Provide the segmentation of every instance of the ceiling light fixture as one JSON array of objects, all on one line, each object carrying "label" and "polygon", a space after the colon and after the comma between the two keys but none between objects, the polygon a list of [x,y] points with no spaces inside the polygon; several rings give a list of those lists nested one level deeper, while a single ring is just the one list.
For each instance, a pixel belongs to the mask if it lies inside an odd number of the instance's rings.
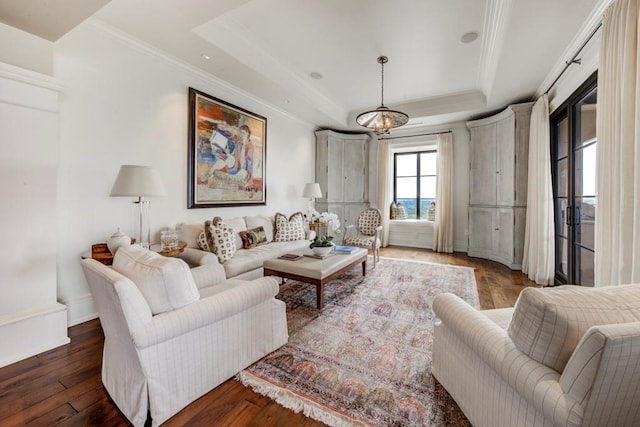
[{"label": "ceiling light fixture", "polygon": [[361,113],[357,116],[356,121],[359,125],[372,129],[378,135],[390,134],[391,129],[405,125],[409,119],[408,115],[402,112],[390,109],[384,106],[384,64],[388,62],[388,58],[384,56],[377,57],[377,62],[381,64],[381,105],[377,109]]}]

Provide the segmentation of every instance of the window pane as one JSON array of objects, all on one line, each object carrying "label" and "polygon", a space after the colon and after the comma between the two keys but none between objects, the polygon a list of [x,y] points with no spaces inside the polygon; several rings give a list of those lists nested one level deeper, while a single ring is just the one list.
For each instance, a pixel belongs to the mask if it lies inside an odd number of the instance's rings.
[{"label": "window pane", "polygon": [[579,124],[578,134],[576,136],[575,141],[576,147],[590,143],[596,138],[596,118],[597,112],[596,108],[597,96],[597,90],[595,89],[584,98],[574,107],[576,112],[576,120]]},{"label": "window pane", "polygon": [[576,196],[596,196],[596,143],[575,151],[576,182],[575,185],[575,192]]},{"label": "window pane", "polygon": [[561,197],[567,197],[568,195],[569,184],[568,177],[568,158],[564,158],[563,160],[557,162],[556,165],[557,170],[556,171],[557,186],[556,190],[557,192],[556,196]]},{"label": "window pane", "polygon": [[556,159],[560,159],[566,157],[568,154],[568,118],[563,118],[557,125],[557,150]]},{"label": "window pane", "polygon": [[397,176],[417,176],[417,154],[413,154],[396,154],[396,172]]},{"label": "window pane", "polygon": [[594,252],[587,249],[582,248],[577,251],[577,264],[579,267],[578,276],[579,274],[578,283],[582,286],[587,286],[594,287]]},{"label": "window pane", "polygon": [[429,152],[427,153],[421,153],[420,164],[420,175],[437,175],[437,152]]},{"label": "window pane", "polygon": [[400,177],[396,179],[396,199],[404,199],[409,198],[414,199],[414,204],[417,197],[416,179],[412,177],[413,178],[404,178]]},{"label": "window pane", "polygon": [[595,249],[595,226],[596,204],[596,199],[586,197],[584,198],[576,198],[576,202],[575,213],[574,212],[576,228],[575,233],[576,242],[591,249]]},{"label": "window pane", "polygon": [[436,177],[420,177],[420,198],[430,198],[435,199],[436,195]]},{"label": "window pane", "polygon": [[404,206],[407,213],[407,219],[416,219],[417,214],[417,210],[416,199],[414,198],[406,198],[408,199],[397,198],[396,201],[400,203]]},{"label": "window pane", "polygon": [[[435,198],[420,198],[420,219],[435,221]],[[433,207],[431,206],[433,203]]]}]

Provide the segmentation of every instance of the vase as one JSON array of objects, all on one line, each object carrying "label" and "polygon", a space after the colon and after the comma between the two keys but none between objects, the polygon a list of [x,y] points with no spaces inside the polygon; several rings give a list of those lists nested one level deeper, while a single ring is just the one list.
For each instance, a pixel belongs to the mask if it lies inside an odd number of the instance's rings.
[{"label": "vase", "polygon": [[319,247],[315,247],[311,248],[315,255],[321,256],[325,256],[329,254],[329,253],[333,251],[333,246],[321,247],[317,246]]},{"label": "vase", "polygon": [[124,233],[118,228],[116,232],[110,237],[107,243],[107,246],[112,255],[116,255],[115,254],[119,247],[131,244],[131,238]]}]

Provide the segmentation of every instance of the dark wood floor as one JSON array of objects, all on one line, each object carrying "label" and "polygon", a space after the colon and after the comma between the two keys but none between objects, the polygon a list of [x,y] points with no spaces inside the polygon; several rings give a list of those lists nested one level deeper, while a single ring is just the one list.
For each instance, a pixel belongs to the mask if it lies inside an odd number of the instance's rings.
[{"label": "dark wood floor", "polygon": [[[100,380],[101,352],[104,338],[98,319],[69,328],[71,343],[0,369],[0,426],[85,426],[94,425],[109,426],[128,425],[127,421],[112,402],[103,387]],[[234,380],[229,380],[187,407],[167,422],[168,426],[318,426],[323,424],[294,413],[278,405],[269,399],[255,393]],[[474,267],[482,309],[512,307],[523,287],[536,285],[520,272],[515,272],[494,262],[468,257],[464,254],[442,255],[426,250],[402,248],[386,248],[381,251],[382,256],[426,261]]]}]

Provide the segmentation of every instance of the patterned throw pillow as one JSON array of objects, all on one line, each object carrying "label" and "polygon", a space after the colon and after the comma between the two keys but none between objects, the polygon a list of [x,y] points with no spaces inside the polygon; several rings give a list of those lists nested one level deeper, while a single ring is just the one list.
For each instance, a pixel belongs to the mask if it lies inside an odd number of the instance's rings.
[{"label": "patterned throw pillow", "polygon": [[267,238],[266,233],[263,227],[261,226],[249,230],[243,231],[239,233],[241,239],[243,243],[242,248],[245,249],[250,249],[257,246],[261,244],[267,243]]},{"label": "patterned throw pillow", "polygon": [[393,202],[391,203],[390,214],[391,218],[389,219],[396,220],[403,220],[407,219],[407,213],[405,207],[399,202]]},{"label": "patterned throw pillow", "polygon": [[205,234],[208,246],[212,252],[216,254],[220,262],[222,263],[232,258],[236,251],[235,235],[233,229],[224,223],[220,217],[215,217],[212,221],[208,220],[205,223]]},{"label": "patterned throw pillow", "polygon": [[275,218],[275,223],[276,231],[274,241],[279,242],[283,242],[301,240],[305,239],[305,226],[304,215],[300,212],[296,212],[289,217],[289,219],[284,215],[280,213],[276,213]]},{"label": "patterned throw pillow", "polygon": [[197,243],[199,248],[204,251],[211,252],[211,250],[208,244],[206,236],[205,231],[201,231],[197,238]]}]

